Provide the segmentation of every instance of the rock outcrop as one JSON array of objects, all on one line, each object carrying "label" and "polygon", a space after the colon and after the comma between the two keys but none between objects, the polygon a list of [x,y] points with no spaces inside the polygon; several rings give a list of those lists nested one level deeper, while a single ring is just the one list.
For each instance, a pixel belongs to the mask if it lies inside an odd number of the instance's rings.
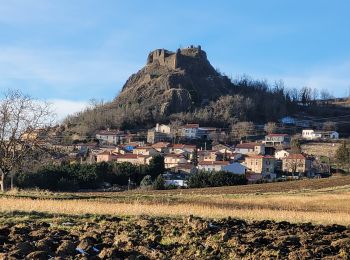
[{"label": "rock outcrop", "polygon": [[120,94],[116,99],[116,104],[120,107],[130,107],[137,106],[146,112],[152,111],[153,114],[162,115],[166,116],[173,113],[184,112],[188,111],[193,108],[207,104],[209,101],[214,100],[223,95],[229,94],[232,88],[232,84],[226,76],[223,76],[214,69],[207,59],[207,54],[199,47],[191,46],[174,52],[163,49],[158,49],[151,52],[148,56],[146,66],[136,73],[131,76],[124,85]]}]

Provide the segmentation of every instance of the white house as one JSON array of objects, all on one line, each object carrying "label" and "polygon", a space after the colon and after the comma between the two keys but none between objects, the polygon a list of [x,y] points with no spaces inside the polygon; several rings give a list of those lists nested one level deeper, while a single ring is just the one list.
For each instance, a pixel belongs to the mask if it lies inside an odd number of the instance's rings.
[{"label": "white house", "polygon": [[155,129],[156,132],[160,132],[166,134],[171,134],[171,127],[168,125],[162,124],[158,124],[157,122]]},{"label": "white house", "polygon": [[289,151],[282,149],[284,150],[280,150],[275,152],[275,158],[279,160],[285,158],[289,156],[290,152],[287,152]]},{"label": "white house", "polygon": [[194,139],[198,138],[199,124],[186,124],[182,129],[182,136],[183,136],[189,139]]},{"label": "white house", "polygon": [[335,140],[339,139],[339,133],[335,131],[317,131],[310,129],[304,129],[302,132],[302,138],[308,140],[326,139],[330,139]]},{"label": "white house", "polygon": [[106,129],[108,130],[102,130],[96,133],[96,139],[98,139],[101,144],[113,144],[115,145],[123,142],[125,135],[123,131],[116,130],[112,130]]}]

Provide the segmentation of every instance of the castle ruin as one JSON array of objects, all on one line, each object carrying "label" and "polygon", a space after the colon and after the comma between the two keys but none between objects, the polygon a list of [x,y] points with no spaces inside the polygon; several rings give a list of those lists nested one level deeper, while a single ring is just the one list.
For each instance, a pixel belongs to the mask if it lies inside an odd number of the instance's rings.
[{"label": "castle ruin", "polygon": [[181,58],[181,56],[203,57],[207,58],[205,52],[201,50],[201,46],[200,45],[196,47],[192,45],[189,46],[189,47],[181,49],[177,49],[177,51],[176,52],[172,52],[164,49],[158,49],[153,51],[148,55],[147,64],[148,65],[158,62],[160,64],[159,65],[167,67],[170,69],[177,69],[179,66]]}]

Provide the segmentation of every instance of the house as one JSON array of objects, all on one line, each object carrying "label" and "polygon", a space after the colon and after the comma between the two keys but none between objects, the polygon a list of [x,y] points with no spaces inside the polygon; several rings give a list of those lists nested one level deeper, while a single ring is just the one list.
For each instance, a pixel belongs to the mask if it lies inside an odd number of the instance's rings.
[{"label": "house", "polygon": [[287,134],[270,134],[265,136],[265,140],[264,142],[266,146],[289,146],[290,144],[291,139],[289,135]]},{"label": "house", "polygon": [[115,159],[114,159],[117,163],[121,163],[128,162],[132,164],[136,164],[137,165],[141,164],[145,164],[145,158],[150,156],[145,156],[134,154],[132,154],[128,153],[130,154],[125,154],[115,155]]},{"label": "house", "polygon": [[228,161],[201,161],[200,163],[199,161],[197,168],[199,169],[197,170],[210,171],[222,171],[224,166],[226,166],[230,164]]},{"label": "house", "polygon": [[180,154],[167,154],[164,156],[164,160],[165,168],[170,168],[177,167],[181,165],[186,164],[188,162],[184,155]]},{"label": "house", "polygon": [[339,133],[335,131],[317,131],[310,129],[306,129],[302,131],[302,138],[308,140],[316,140],[320,139],[329,140],[338,140],[339,138]]},{"label": "house", "polygon": [[198,134],[199,124],[186,124],[182,129],[182,136],[189,139],[196,139],[198,138]]},{"label": "house", "polygon": [[169,141],[171,140],[173,136],[172,137],[171,127],[168,125],[163,124],[159,124],[157,123],[155,128],[148,130],[147,135],[147,142],[153,144],[159,142],[165,141]]},{"label": "house", "polygon": [[188,139],[210,139],[211,134],[217,132],[217,128],[211,127],[199,127],[199,124],[186,124],[186,125],[182,127],[182,136]]},{"label": "house", "polygon": [[200,139],[203,138],[201,139],[206,139],[210,140],[211,139],[211,135],[217,132],[217,128],[211,127],[199,127],[197,131],[196,138]]},{"label": "house", "polygon": [[168,142],[158,142],[152,145],[152,147],[160,153],[168,153],[169,151],[169,147],[172,145]]},{"label": "house", "polygon": [[102,130],[96,133],[96,138],[100,143],[101,144],[112,144],[116,145],[122,143],[125,137],[124,131],[106,129],[108,130]]},{"label": "house", "polygon": [[306,156],[302,154],[290,154],[290,155],[282,159],[282,170],[285,172],[294,173],[292,174],[298,173],[299,175],[302,174],[309,174],[311,170],[311,160]]},{"label": "house", "polygon": [[126,154],[127,152],[123,147],[119,146],[118,146],[114,149],[113,153],[118,154]]},{"label": "house", "polygon": [[173,138],[170,135],[166,133],[158,132],[154,129],[149,129],[147,133],[147,143],[153,144],[159,142],[165,141],[169,141]]},{"label": "house", "polygon": [[222,159],[221,153],[214,150],[202,150],[197,152],[198,156],[198,161],[219,161],[217,160]]},{"label": "house", "polygon": [[271,156],[257,155],[253,155],[245,158],[245,165],[249,170],[250,171],[257,174],[261,174],[263,178],[267,178],[274,177],[275,167],[275,158]]},{"label": "house", "polygon": [[133,149],[133,154],[140,155],[154,156],[159,154],[159,152],[157,150],[150,146],[140,146]]},{"label": "house", "polygon": [[177,154],[181,153],[192,154],[196,148],[197,150],[196,145],[179,144],[175,144],[169,147],[169,153],[177,153]]},{"label": "house", "polygon": [[155,129],[156,132],[158,132],[170,135],[171,133],[171,127],[168,125],[162,124],[158,124],[157,122]]},{"label": "house", "polygon": [[247,169],[248,168],[244,165],[240,163],[236,162],[223,166],[222,170],[225,171],[235,174],[244,175],[246,173]]},{"label": "house", "polygon": [[237,144],[235,148],[235,152],[238,153],[246,155],[247,154],[260,154],[264,155],[265,153],[265,145],[260,143],[240,143],[242,144]]},{"label": "house", "polygon": [[288,156],[289,156],[290,152],[284,149],[280,150],[275,152],[275,158],[279,160],[280,160]]},{"label": "house", "polygon": [[111,152],[106,150],[102,152],[97,154],[96,158],[96,162],[98,163],[103,162],[108,162],[112,161],[117,157]]}]

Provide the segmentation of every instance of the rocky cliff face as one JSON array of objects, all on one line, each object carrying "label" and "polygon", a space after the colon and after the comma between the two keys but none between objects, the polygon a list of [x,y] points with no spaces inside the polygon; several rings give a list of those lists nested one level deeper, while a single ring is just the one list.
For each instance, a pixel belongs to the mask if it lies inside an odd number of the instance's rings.
[{"label": "rocky cliff face", "polygon": [[206,53],[202,50],[200,46],[196,47],[190,46],[189,48],[179,49],[176,52],[160,49],[153,51],[148,55],[146,66],[136,73],[131,76],[124,85],[120,94],[115,100],[119,107],[128,107],[137,106],[144,111],[150,111],[154,114],[166,116],[168,114],[188,111],[194,107],[201,106],[223,95],[230,93],[231,83],[227,77],[220,74],[213,68],[207,59]]}]

